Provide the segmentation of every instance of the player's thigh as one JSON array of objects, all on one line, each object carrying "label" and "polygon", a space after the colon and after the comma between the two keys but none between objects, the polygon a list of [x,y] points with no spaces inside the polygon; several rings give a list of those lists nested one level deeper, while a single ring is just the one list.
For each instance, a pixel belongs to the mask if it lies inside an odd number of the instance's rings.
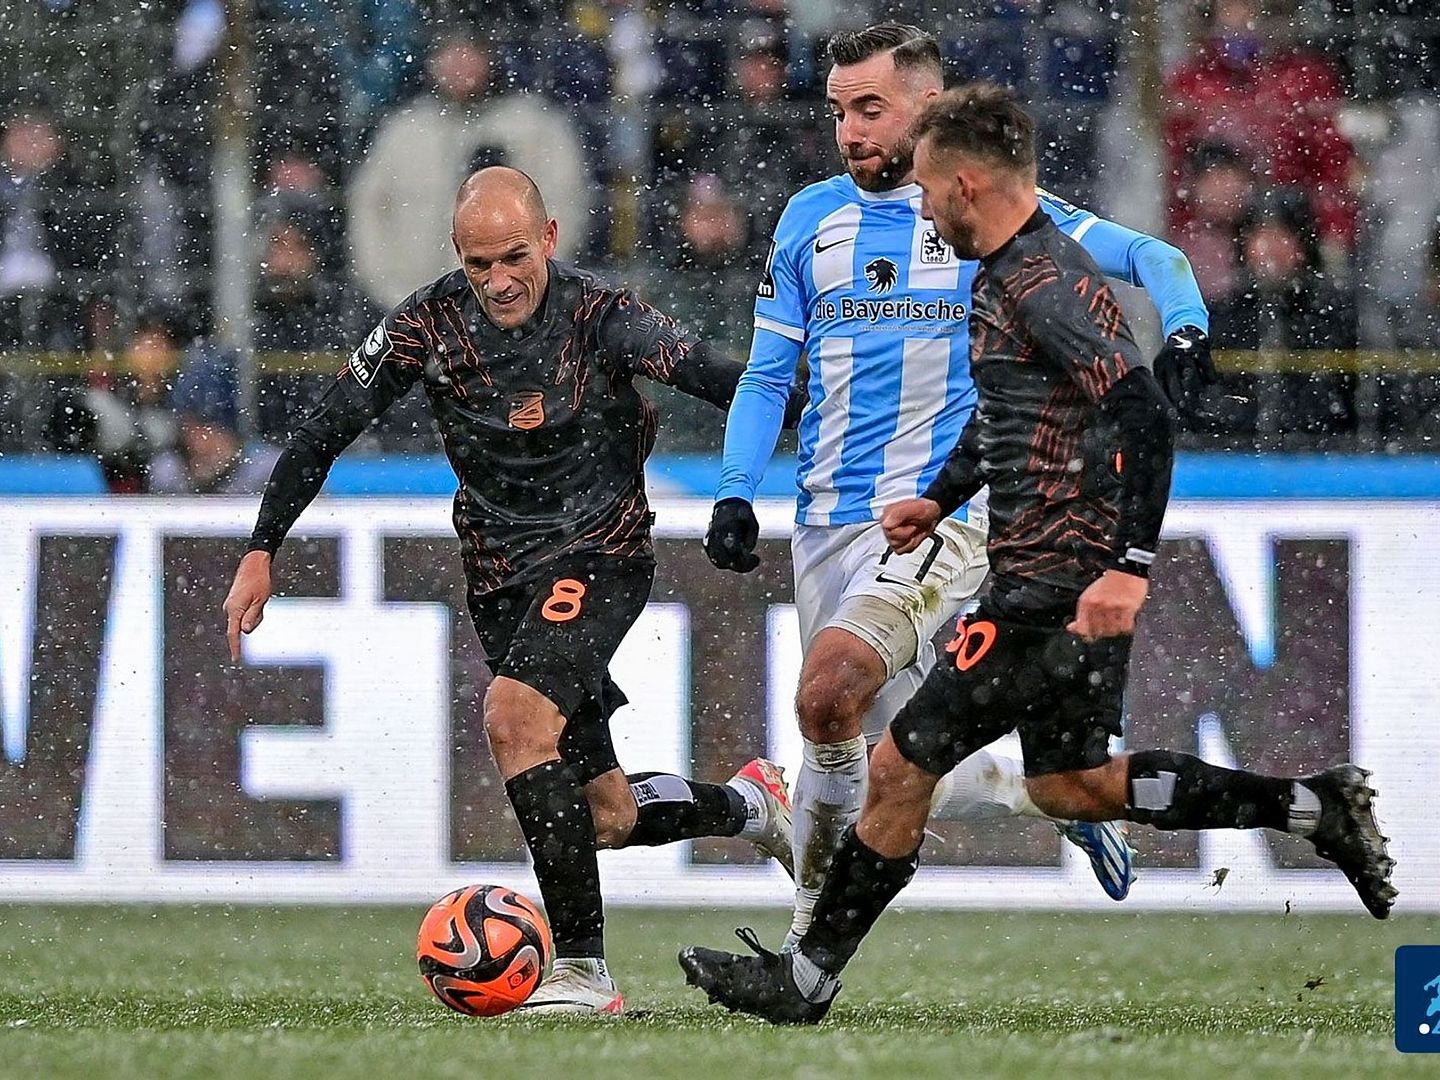
[{"label": "player's thigh", "polygon": [[[619,692],[609,678],[609,664],[624,637],[646,606],[654,571],[652,563],[610,556],[591,556],[557,560],[535,582],[528,607],[515,629],[504,659],[496,672],[530,686],[551,700],[568,722],[566,735],[577,719],[591,713],[605,720],[613,709],[604,707],[606,700]],[[582,708],[587,702],[599,704],[600,708]]]},{"label": "player's thigh", "polygon": [[850,570],[843,598],[827,625],[843,628],[870,644],[885,664],[887,678],[893,678],[916,662],[928,641],[976,594],[988,570],[983,532],[963,522],[948,518],[914,551],[899,556],[890,549],[878,524],[851,543]]},{"label": "player's thigh", "polygon": [[899,753],[915,765],[938,777],[950,772],[963,759],[1023,725],[1028,716],[1046,711],[1052,704],[1049,685],[1038,666],[1036,654],[1037,634],[1030,628],[987,618],[983,608],[961,622],[955,638],[916,692],[891,723],[889,731]]},{"label": "player's thigh", "polygon": [[867,525],[811,526],[797,524],[793,530],[791,547],[794,578],[794,594],[802,648],[806,650],[837,610],[850,583],[852,571],[847,557],[853,541],[867,530]]},{"label": "player's thigh", "polygon": [[1027,777],[1035,778],[1058,774],[1081,774],[1097,769],[1109,763],[1111,739],[1122,734],[1123,702],[1132,638],[1128,636],[1086,642],[1062,629],[1051,631],[1038,659],[1044,676],[1051,684],[1052,708],[1025,716],[1019,730]]}]

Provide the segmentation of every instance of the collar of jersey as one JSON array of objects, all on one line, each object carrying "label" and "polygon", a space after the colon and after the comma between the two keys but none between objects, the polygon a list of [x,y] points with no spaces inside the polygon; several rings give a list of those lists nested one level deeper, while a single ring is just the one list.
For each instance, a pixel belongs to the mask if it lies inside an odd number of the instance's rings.
[{"label": "collar of jersey", "polygon": [[860,188],[847,173],[844,177],[849,183],[856,195],[861,201],[870,202],[886,202],[908,200],[922,195],[922,190],[917,183],[910,183],[889,191],[881,192],[870,192]]}]

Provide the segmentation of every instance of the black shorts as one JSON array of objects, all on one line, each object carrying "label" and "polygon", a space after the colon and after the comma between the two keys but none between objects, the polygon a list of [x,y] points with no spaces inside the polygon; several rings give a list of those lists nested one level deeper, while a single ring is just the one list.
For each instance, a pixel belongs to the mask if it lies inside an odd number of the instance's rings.
[{"label": "black shorts", "polygon": [[983,601],[979,609],[959,623],[958,636],[889,728],[902,756],[937,777],[948,773],[964,758],[1013,730],[1019,733],[1027,776],[1095,768],[1109,759],[1109,740],[1122,732],[1122,701],[1131,643],[1129,635],[1087,643],[1062,628],[1032,625],[995,618]]},{"label": "black shorts", "polygon": [[567,722],[559,744],[561,755],[584,784],[619,766],[609,730],[609,718],[628,699],[609,677],[609,664],[622,640],[646,606],[654,576],[654,564],[648,560],[602,555],[581,555],[555,560],[536,578],[483,593],[470,584],[467,603],[493,675],[516,679],[550,699]]}]

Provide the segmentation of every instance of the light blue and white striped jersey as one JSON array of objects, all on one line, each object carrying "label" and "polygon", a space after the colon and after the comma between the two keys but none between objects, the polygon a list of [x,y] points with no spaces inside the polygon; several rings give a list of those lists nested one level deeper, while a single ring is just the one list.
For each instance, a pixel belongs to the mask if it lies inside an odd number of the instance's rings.
[{"label": "light blue and white striped jersey", "polygon": [[[878,519],[887,504],[922,493],[941,468],[974,408],[977,395],[970,376],[968,306],[978,262],[959,259],[920,212],[921,190],[915,183],[882,193],[865,192],[846,174],[809,186],[790,199],[777,225],[755,307],[755,332],[749,361],[728,414],[719,498],[752,498],[781,428],[786,399],[801,351],[808,355],[810,403],[800,422],[797,521],[810,525],[841,525]],[[1041,191],[1040,204],[1062,230],[1084,245],[1106,275],[1146,287],[1160,312],[1166,334],[1187,324],[1208,330],[1208,316],[1187,259],[1172,245],[1100,218]]]}]

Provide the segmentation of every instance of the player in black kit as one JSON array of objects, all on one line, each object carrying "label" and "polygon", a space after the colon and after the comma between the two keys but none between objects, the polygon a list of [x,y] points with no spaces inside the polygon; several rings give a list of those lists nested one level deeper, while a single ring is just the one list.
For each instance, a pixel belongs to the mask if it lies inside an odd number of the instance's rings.
[{"label": "player in black kit", "polygon": [[[682,332],[672,320],[628,292],[605,287],[585,272],[552,263],[557,231],[532,180],[516,170],[497,167],[479,170],[458,190],[452,239],[462,266],[410,296],[363,341],[280,457],[263,497],[257,524],[225,606],[232,657],[239,659],[239,635],[256,629],[270,594],[270,560],[344,448],[412,386],[422,384],[459,483],[453,514],[468,590],[468,606],[494,676],[483,703],[486,731],[532,857],[555,941],[556,969],[523,1006],[537,1013],[621,1014],[624,1002],[605,968],[597,847],[655,845],[704,836],[741,836],[790,868],[789,804],[778,768],[756,758],[726,784],[705,784],[668,774],[624,775],[616,759],[607,721],[626,698],[608,677],[608,663],[649,596],[655,569],[642,467],[655,442],[657,413],[634,385],[640,375],[725,407],[732,397],[744,366]],[[804,402],[797,390],[790,419]]]},{"label": "player in black kit", "polygon": [[1019,733],[1031,796],[1046,813],[1078,820],[1125,819],[1163,829],[1269,828],[1308,836],[1319,854],[1341,867],[1374,917],[1386,918],[1396,893],[1389,880],[1393,866],[1373,815],[1366,772],[1347,763],[1306,778],[1278,778],[1216,767],[1188,754],[1159,750],[1110,755],[1110,737],[1121,734],[1121,704],[1135,619],[1145,598],[1169,491],[1173,442],[1169,409],[1151,372],[1143,366],[1121,309],[1086,250],[1062,234],[1037,207],[1032,122],[1008,90],[981,84],[940,95],[919,118],[914,132],[916,176],[924,191],[922,210],[960,257],[982,261],[972,288],[972,367],[980,402],[954,453],[923,497],[890,505],[881,521],[896,552],[911,550],[946,516],[988,484],[991,588],[949,649],[953,661],[939,664],[893,722],[872,756],[869,791],[859,823],[844,833],[815,909],[812,926],[792,953],[772,954],[741,932],[758,955],[743,957],[701,948],[686,949],[679,958],[688,980],[728,1007],[779,1022],[817,1022],[840,989],[838,976],[880,914],[914,875],[934,785],[965,755],[1015,729]]}]

